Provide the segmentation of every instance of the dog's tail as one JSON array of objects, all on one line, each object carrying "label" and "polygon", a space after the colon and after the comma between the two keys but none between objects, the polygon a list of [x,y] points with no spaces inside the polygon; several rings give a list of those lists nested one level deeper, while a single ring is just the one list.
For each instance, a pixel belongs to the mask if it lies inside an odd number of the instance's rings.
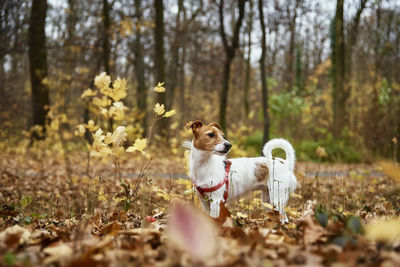
[{"label": "dog's tail", "polygon": [[295,152],[292,146],[287,140],[283,139],[272,139],[264,145],[263,149],[263,153],[265,157],[269,157],[272,158],[272,151],[279,148],[284,150],[286,154],[286,161],[288,162],[290,171],[294,172],[295,158]]}]

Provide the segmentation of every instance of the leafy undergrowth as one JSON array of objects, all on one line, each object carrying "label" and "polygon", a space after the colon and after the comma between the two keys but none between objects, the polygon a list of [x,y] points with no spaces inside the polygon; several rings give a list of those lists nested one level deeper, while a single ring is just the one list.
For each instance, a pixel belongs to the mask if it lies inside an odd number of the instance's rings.
[{"label": "leafy undergrowth", "polygon": [[[124,174],[135,173],[134,167],[145,163],[122,158],[120,164],[122,179],[115,178],[113,173],[104,174],[108,167],[100,162],[92,162],[90,176],[85,175],[85,165],[78,163],[84,158],[75,157],[71,164],[77,167],[70,176],[65,175],[62,162],[44,160],[39,162],[30,158],[23,159],[9,154],[2,157],[0,179],[0,265],[20,266],[43,265],[77,266],[176,265],[247,265],[251,266],[278,265],[324,265],[338,263],[351,266],[357,264],[394,266],[400,264],[400,188],[397,181],[381,173],[380,167],[371,165],[321,164],[299,163],[297,167],[298,188],[291,197],[287,212],[291,222],[282,226],[279,222],[279,216],[271,211],[269,206],[261,204],[259,192],[254,192],[229,204],[227,213],[217,221],[213,221],[202,213],[197,199],[188,180],[172,177],[174,173],[185,173],[183,161],[154,160],[146,173],[138,171],[139,177],[127,179]],[[396,169],[385,164],[383,171]],[[165,178],[156,178],[160,174],[166,174]],[[327,172],[334,175],[329,178],[325,177]]]}]

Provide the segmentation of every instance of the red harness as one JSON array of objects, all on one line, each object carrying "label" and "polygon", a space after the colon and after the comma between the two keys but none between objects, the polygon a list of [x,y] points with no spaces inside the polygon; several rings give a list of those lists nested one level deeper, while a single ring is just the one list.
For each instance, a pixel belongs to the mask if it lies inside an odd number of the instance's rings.
[{"label": "red harness", "polygon": [[226,184],[226,188],[223,196],[224,198],[224,203],[227,200],[229,192],[229,173],[232,162],[228,160],[226,160],[224,161],[225,167],[225,176],[223,181],[217,185],[212,187],[206,188],[195,185],[196,188],[200,195],[204,198],[206,198],[206,197],[205,193],[212,192],[216,191],[217,190],[225,184]]}]

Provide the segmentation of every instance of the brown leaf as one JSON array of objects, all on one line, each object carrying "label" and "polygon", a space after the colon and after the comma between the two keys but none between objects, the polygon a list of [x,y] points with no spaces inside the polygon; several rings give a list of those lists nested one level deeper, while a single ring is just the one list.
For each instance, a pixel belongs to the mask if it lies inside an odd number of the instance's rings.
[{"label": "brown leaf", "polygon": [[102,228],[101,233],[103,235],[116,235],[121,228],[121,224],[116,221],[114,221],[106,225]]},{"label": "brown leaf", "polygon": [[322,226],[317,223],[312,214],[308,214],[301,218],[300,220],[300,224],[303,225],[304,229],[303,236],[304,245],[306,245],[314,243],[318,241],[324,241],[326,233],[326,231]]},{"label": "brown leaf", "polygon": [[221,200],[220,205],[220,212],[219,217],[214,220],[220,225],[224,224],[227,219],[231,217],[231,213],[229,212],[225,206],[225,202],[224,204]]},{"label": "brown leaf", "polygon": [[26,229],[18,225],[14,225],[14,226],[9,227],[2,232],[0,234],[0,248],[5,246],[8,249],[13,249],[20,244],[26,243],[32,234]]},{"label": "brown leaf", "polygon": [[53,245],[55,246],[50,246],[44,249],[43,250],[44,253],[48,254],[48,257],[44,260],[43,264],[47,264],[58,261],[68,258],[72,255],[73,251],[71,247],[64,243],[61,243],[57,244]]}]

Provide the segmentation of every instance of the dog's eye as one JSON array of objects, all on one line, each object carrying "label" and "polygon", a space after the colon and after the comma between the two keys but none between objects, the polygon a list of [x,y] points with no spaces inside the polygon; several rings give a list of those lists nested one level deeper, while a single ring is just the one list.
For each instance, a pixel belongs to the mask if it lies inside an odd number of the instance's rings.
[{"label": "dog's eye", "polygon": [[216,135],[213,133],[208,133],[208,136],[212,138]]}]

